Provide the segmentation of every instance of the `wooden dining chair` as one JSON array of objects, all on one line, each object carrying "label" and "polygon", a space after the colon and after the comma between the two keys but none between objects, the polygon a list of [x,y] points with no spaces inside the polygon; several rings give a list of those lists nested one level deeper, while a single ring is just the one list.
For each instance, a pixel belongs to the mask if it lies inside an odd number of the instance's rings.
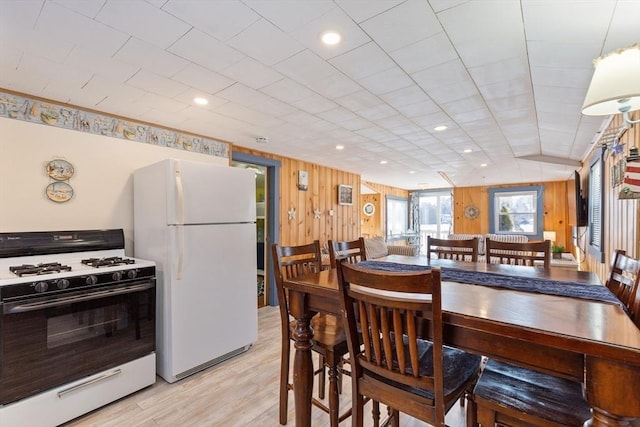
[{"label": "wooden dining chair", "polygon": [[[478,375],[481,357],[443,346],[443,326],[441,302],[441,277],[439,268],[424,271],[394,272],[367,269],[339,259],[337,267],[342,314],[345,320],[351,363],[352,395],[352,426],[363,427],[363,406],[366,397],[391,407],[391,425],[399,427],[399,413],[403,412],[413,417],[437,426],[444,426],[444,417],[449,408],[471,388]],[[432,341],[427,341],[420,338],[417,332],[424,317],[431,319],[429,330]]]},{"label": "wooden dining chair", "polygon": [[543,268],[550,269],[550,252],[551,242],[548,240],[537,242],[518,243],[497,241],[487,237],[485,240],[486,262],[491,263],[507,264],[533,266],[536,261],[542,262]]},{"label": "wooden dining chair", "polygon": [[627,307],[628,313],[634,320],[637,326],[640,318],[640,293],[638,289],[640,278],[640,260],[631,257],[626,255],[626,251],[618,249],[614,252],[610,273],[606,283],[607,288]]},{"label": "wooden dining chair", "polygon": [[478,424],[482,427],[530,427],[534,426],[545,427],[582,427],[585,421],[591,418],[590,406],[583,397],[581,383],[495,360],[489,358],[474,389],[467,414],[468,425]]},{"label": "wooden dining chair", "polygon": [[[275,279],[281,319],[282,339],[279,404],[279,420],[282,425],[287,424],[288,402],[288,391],[293,389],[293,384],[289,381],[290,371],[290,347],[296,322],[290,318],[287,294],[282,283],[287,279],[308,273],[321,271],[321,257],[319,240],[315,240],[313,243],[296,246],[281,246],[273,243],[272,248]],[[313,373],[319,376],[319,399],[324,399],[325,381],[325,366],[328,370],[329,384],[329,407],[313,397],[312,403],[317,407],[328,413],[330,418],[330,426],[335,427],[352,413],[350,408],[340,416],[339,409],[339,383],[343,357],[349,353],[342,318],[326,314],[318,314],[312,318],[311,323],[314,333],[312,350],[319,354],[319,367]]]},{"label": "wooden dining chair", "polygon": [[328,247],[330,259],[330,264],[331,268],[336,268],[336,262],[340,259],[344,259],[350,263],[354,263],[366,260],[366,251],[364,239],[361,237],[352,241],[338,241],[328,240]]},{"label": "wooden dining chair", "polygon": [[434,238],[428,235],[427,240],[427,258],[431,258],[433,253],[438,259],[449,259],[463,261],[477,262],[478,258],[478,238],[476,237],[466,240],[451,240]]}]

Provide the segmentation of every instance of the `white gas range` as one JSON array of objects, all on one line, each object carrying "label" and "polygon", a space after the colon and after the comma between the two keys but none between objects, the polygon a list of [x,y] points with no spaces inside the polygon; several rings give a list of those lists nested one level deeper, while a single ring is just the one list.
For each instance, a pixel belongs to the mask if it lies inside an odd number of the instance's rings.
[{"label": "white gas range", "polygon": [[149,385],[155,383],[155,264],[151,261],[127,257],[124,253],[124,236],[122,230],[81,230],[53,232],[0,233],[0,306],[2,327],[0,334],[0,424],[4,427],[43,425],[58,425]]}]

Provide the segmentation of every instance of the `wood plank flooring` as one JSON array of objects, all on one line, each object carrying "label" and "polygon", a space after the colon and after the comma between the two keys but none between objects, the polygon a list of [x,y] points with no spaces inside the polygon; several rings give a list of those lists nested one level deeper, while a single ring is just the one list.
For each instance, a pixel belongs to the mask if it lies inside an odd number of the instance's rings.
[{"label": "wood plank flooring", "polygon": [[[151,427],[164,426],[168,427],[251,426],[278,426],[278,389],[280,346],[280,328],[278,307],[267,307],[259,308],[259,321],[258,342],[246,353],[172,384],[167,383],[159,377],[154,385],[67,423],[63,427]],[[456,404],[447,415],[446,421],[449,427],[465,427],[465,409]],[[312,425],[322,427],[329,425],[328,418],[324,412],[314,407]],[[423,427],[429,425],[401,413],[401,427]],[[344,391],[341,396],[341,408],[350,407],[350,380],[345,376]],[[294,426],[294,413],[293,392],[289,396],[289,409],[288,426]],[[371,420],[367,416],[365,426],[371,426]],[[352,425],[349,418],[340,425]]]}]

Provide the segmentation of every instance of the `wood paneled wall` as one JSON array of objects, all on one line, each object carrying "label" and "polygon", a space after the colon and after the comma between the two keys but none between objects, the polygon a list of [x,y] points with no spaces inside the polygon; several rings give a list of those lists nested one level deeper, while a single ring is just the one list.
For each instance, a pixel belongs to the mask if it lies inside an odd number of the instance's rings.
[{"label": "wood paneled wall", "polygon": [[366,216],[361,211],[361,232],[363,236],[385,236],[386,200],[386,196],[393,196],[407,198],[409,197],[409,191],[394,187],[363,181],[362,183],[377,193],[373,194],[365,194],[361,196],[361,206],[368,202],[374,203],[375,209],[375,213],[371,216]]},{"label": "wood paneled wall", "polygon": [[[237,146],[233,146],[233,151],[245,153],[264,158],[277,160],[281,161],[280,176],[280,217],[278,221],[280,241],[278,243],[282,245],[294,245],[303,244],[318,239],[323,244],[330,239],[337,240],[352,240],[360,236],[361,207],[360,202],[360,176],[352,173],[329,168],[303,161],[279,156]],[[337,189],[339,184],[350,185],[353,189],[353,205],[338,205]],[[297,188],[299,170],[308,171],[308,191],[302,191]],[[295,208],[295,219],[289,219],[288,211]],[[320,211],[320,218],[315,218],[314,213],[316,209]],[[332,210],[334,215],[329,215]]]},{"label": "wood paneled wall", "polygon": [[[600,278],[604,283],[608,277],[613,253],[617,249],[624,249],[630,255],[636,258],[640,256],[638,249],[640,220],[638,199],[619,199],[620,185],[613,187],[612,182],[612,166],[620,160],[622,155],[615,155],[609,152],[605,159],[604,168],[604,175],[605,181],[603,197],[604,220],[603,225],[605,262],[602,263],[588,255],[588,227],[579,228],[578,252],[583,256],[583,268],[595,272]],[[621,143],[625,144],[623,156],[628,156],[629,148],[633,146],[640,146],[640,131],[637,124],[628,130],[621,138]],[[588,181],[589,166],[588,160],[580,171],[583,191],[588,191]],[[623,124],[622,115],[615,115],[608,128],[617,128]],[[640,118],[640,114],[636,113],[634,119]],[[594,150],[598,148],[596,144]]]},{"label": "wood paneled wall", "polygon": [[[573,246],[571,236],[571,228],[568,224],[568,210],[567,181],[532,183],[524,183],[509,185],[502,185],[454,188],[453,192],[454,208],[454,232],[462,234],[489,234],[489,201],[488,188],[504,188],[525,186],[542,185],[544,190],[543,210],[544,208],[543,231],[556,231],[556,245],[565,247],[566,252],[573,251]],[[479,216],[475,219],[469,219],[464,216],[464,209],[470,205],[475,205],[479,210]]]}]

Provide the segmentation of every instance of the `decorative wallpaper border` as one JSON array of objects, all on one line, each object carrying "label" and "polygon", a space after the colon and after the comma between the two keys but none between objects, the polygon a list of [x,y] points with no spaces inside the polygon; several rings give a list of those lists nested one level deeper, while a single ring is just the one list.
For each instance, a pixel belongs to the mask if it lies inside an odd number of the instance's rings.
[{"label": "decorative wallpaper border", "polygon": [[0,91],[0,117],[4,117],[94,134],[133,141],[226,158],[230,158],[230,143],[192,135],[151,125],[93,112],[87,111],[77,108]]}]

